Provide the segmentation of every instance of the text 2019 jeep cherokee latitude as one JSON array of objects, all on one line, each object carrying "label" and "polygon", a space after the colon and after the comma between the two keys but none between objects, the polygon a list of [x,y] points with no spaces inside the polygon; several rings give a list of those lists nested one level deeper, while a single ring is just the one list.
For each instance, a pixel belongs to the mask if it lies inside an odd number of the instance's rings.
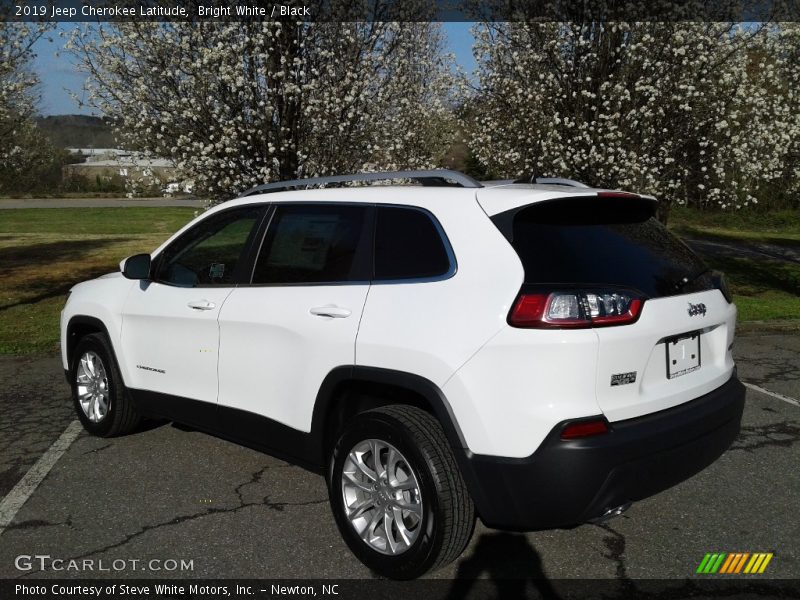
[{"label": "text 2019 jeep cherokee latitude", "polygon": [[203,213],[151,254],[127,258],[119,272],[74,286],[61,317],[62,356],[79,418],[90,433],[107,437],[132,431],[142,417],[167,417],[325,472],[335,521],[351,551],[373,571],[395,578],[412,578],[457,558],[469,540],[477,514],[489,527],[519,530],[568,527],[608,515],[691,476],[721,456],[738,433],[745,398],[731,355],[736,311],[721,279],[653,218],[656,202],[651,197],[565,185],[507,184],[484,186],[455,171],[386,173],[380,177],[414,179],[425,184],[301,189],[303,185],[380,178],[374,174],[267,185]]}]

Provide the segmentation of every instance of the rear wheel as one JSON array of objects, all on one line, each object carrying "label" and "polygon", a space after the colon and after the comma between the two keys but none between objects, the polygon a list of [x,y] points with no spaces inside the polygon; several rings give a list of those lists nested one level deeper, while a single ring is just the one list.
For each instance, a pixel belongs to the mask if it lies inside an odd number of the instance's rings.
[{"label": "rear wheel", "polygon": [[74,406],[78,417],[86,430],[94,435],[102,437],[111,437],[125,434],[134,430],[141,420],[138,412],[126,391],[109,343],[105,335],[97,333],[85,336],[78,343],[73,354],[70,376]]},{"label": "rear wheel", "polygon": [[365,412],[352,419],[341,434],[332,455],[328,476],[330,500],[339,530],[353,553],[369,568],[384,576],[397,579],[415,578],[430,570],[443,566],[458,557],[470,539],[475,523],[474,508],[449,445],[439,424],[432,416],[418,408],[402,405],[393,405]]}]

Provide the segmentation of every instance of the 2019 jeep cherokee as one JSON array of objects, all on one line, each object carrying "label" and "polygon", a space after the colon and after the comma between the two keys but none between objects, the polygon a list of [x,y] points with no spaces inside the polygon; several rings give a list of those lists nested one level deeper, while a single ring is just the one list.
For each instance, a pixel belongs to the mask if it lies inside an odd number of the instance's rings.
[{"label": "2019 jeep cherokee", "polygon": [[[508,183],[483,185],[455,171],[430,171],[356,175],[270,184],[205,212],[152,253],[123,260],[121,271],[74,286],[61,317],[62,358],[78,415],[88,432],[109,437],[132,431],[142,417],[169,418],[266,451],[326,474],[334,518],[351,551],[370,568],[388,577],[412,578],[457,558],[469,540],[477,514],[490,527],[523,530],[572,526],[608,516],[701,470],[727,449],[739,430],[744,398],[731,355],[736,311],[721,279],[654,219],[655,199],[634,194],[592,189],[559,180],[552,185]],[[350,181],[409,178],[425,185],[291,189]]]}]

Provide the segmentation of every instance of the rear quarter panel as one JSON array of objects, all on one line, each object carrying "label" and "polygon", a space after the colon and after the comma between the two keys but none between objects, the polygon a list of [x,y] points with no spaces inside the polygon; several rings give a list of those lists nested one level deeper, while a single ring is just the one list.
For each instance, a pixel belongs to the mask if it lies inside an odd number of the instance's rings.
[{"label": "rear quarter panel", "polygon": [[528,457],[534,452],[556,424],[567,419],[597,415],[601,413],[594,394],[598,340],[593,329],[571,330],[522,329],[506,326],[459,370],[447,383],[443,391],[454,406],[469,406],[472,410],[459,414],[459,424],[464,432],[470,451],[479,454],[518,458]]},{"label": "rear quarter panel", "polygon": [[[522,284],[523,270],[516,253],[479,206],[473,197],[462,201],[420,206],[433,212],[447,235],[457,262],[457,272],[443,281],[421,282],[374,283],[369,290],[358,334],[356,348],[356,364],[411,373],[425,378],[442,388],[459,368],[496,334],[507,327],[507,314]],[[480,421],[486,399],[467,392],[447,397],[451,409],[470,447],[477,438],[486,436]]]}]

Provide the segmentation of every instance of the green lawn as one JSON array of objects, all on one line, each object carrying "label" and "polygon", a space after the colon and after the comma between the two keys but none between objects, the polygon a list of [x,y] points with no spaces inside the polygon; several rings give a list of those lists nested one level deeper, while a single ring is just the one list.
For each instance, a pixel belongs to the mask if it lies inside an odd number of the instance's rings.
[{"label": "green lawn", "polygon": [[769,212],[760,212],[752,210],[726,211],[709,212],[677,206],[670,211],[669,228],[683,236],[730,241],[765,242],[781,245],[800,245],[800,212],[795,210],[784,210]]},{"label": "green lawn", "polygon": [[3,282],[0,291],[0,354],[50,353],[57,350],[59,334],[58,328],[59,316],[67,290],[76,283],[118,269],[119,261],[129,255],[151,251],[194,216],[194,208],[160,208],[85,208],[0,210],[0,271]]},{"label": "green lawn", "polygon": [[[0,271],[3,283],[0,289],[0,354],[54,353],[58,347],[58,322],[65,295],[73,284],[117,269],[121,259],[132,254],[151,251],[194,216],[196,210],[189,208],[161,208],[134,207],[130,208],[0,210]],[[800,329],[800,264],[785,261],[734,257],[717,258],[707,257],[709,265],[726,273],[740,313],[740,322],[766,321]],[[703,213],[676,208],[670,226],[675,232],[688,237],[716,239],[745,244],[766,241],[788,247],[800,247],[800,220],[795,212],[766,215],[751,213]]]},{"label": "green lawn", "polygon": [[800,264],[784,261],[766,259],[706,257],[706,262],[712,267],[725,273],[736,304],[739,310],[739,322],[759,321],[794,320],[796,326],[800,327]]},{"label": "green lawn", "polygon": [[166,238],[193,217],[195,210],[191,208],[125,207],[123,208],[58,208],[36,209],[15,209],[3,210],[0,214],[0,234],[55,234],[126,235],[160,235]]},{"label": "green lawn", "polygon": [[[800,264],[766,257],[735,257],[704,255],[706,262],[713,268],[725,273],[738,308],[740,322],[762,321],[781,322],[788,327],[800,327]],[[790,210],[776,211],[767,213],[753,210],[742,211],[712,212],[676,207],[671,214],[669,228],[683,238],[716,241],[757,250],[762,249],[761,244],[768,244],[800,253],[800,213]]]}]

